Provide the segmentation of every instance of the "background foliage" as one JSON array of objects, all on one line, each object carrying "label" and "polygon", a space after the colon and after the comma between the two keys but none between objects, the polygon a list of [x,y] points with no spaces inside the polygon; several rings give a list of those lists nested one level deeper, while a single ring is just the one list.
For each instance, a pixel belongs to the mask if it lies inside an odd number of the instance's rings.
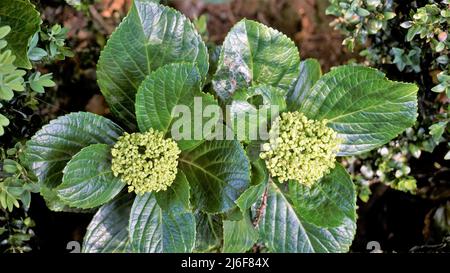
[{"label": "background foliage", "polygon": [[[345,36],[343,43],[351,50],[357,51],[367,65],[378,67],[387,72],[390,77],[415,81],[420,85],[419,100],[419,115],[418,122],[395,140],[374,152],[358,157],[348,158],[347,165],[354,173],[354,177],[359,185],[361,200],[369,201],[371,184],[378,182],[384,183],[396,189],[418,195],[422,198],[434,200],[436,206],[427,217],[430,225],[439,225],[433,217],[440,209],[445,210],[448,195],[445,190],[433,193],[432,187],[448,188],[448,179],[441,178],[441,175],[448,175],[448,161],[450,157],[448,142],[450,130],[448,126],[450,110],[448,95],[448,75],[450,70],[449,57],[449,45],[450,7],[448,1],[357,1],[331,0],[326,12],[336,17],[331,24]],[[435,170],[435,175],[425,175],[420,167],[427,158],[431,161],[429,167]],[[445,236],[432,236],[432,231],[426,233],[430,241],[445,241]]]},{"label": "background foliage", "polygon": [[[386,251],[408,251],[415,245],[431,245],[415,247],[413,251],[441,251],[449,247],[444,238],[448,232],[448,178],[448,163],[444,158],[448,150],[448,99],[444,90],[439,93],[430,90],[445,81],[446,77],[436,77],[441,71],[445,76],[445,58],[437,59],[448,54],[448,46],[438,53],[435,40],[439,41],[439,31],[429,41],[418,34],[408,42],[406,37],[413,24],[408,29],[401,26],[405,22],[413,22],[417,9],[433,3],[445,11],[446,1],[364,1],[360,1],[353,7],[360,7],[371,13],[357,20],[361,30],[366,30],[364,35],[356,31],[343,19],[341,29],[348,28],[343,37],[330,30],[328,23],[331,19],[323,15],[325,8],[329,5],[328,0],[308,1],[235,0],[218,6],[205,5],[196,1],[174,1],[169,4],[191,17],[209,46],[213,42],[221,42],[231,26],[245,16],[265,23],[287,34],[297,43],[303,58],[309,56],[318,57],[326,72],[333,65],[341,64],[352,56],[338,45],[346,38],[355,36],[354,52],[362,52],[362,60],[385,71],[389,78],[408,81],[418,81],[421,88],[419,104],[420,116],[417,124],[386,146],[367,154],[348,158],[343,164],[350,170],[359,188],[359,198],[368,202],[360,202],[357,236],[351,249],[364,251],[368,240],[379,240]],[[12,100],[7,102],[3,100],[0,114],[15,122],[8,125],[4,136],[0,138],[0,144],[6,151],[18,141],[28,137],[49,120],[72,111],[87,110],[107,116],[110,111],[99,94],[94,71],[100,50],[104,45],[107,37],[125,14],[129,6],[129,1],[85,1],[74,10],[63,1],[50,1],[33,1],[40,12],[42,21],[39,32],[50,33],[55,24],[64,25],[68,31],[58,38],[58,27],[53,35],[54,49],[65,34],[69,38],[62,47],[70,46],[76,54],[73,58],[62,60],[53,59],[57,65],[45,61],[51,54],[49,38],[44,35],[33,35],[28,52],[31,65],[40,67],[37,71],[31,68],[24,77],[24,82],[28,81],[28,75],[39,71],[42,75],[51,73],[56,86],[47,89],[43,95],[30,88],[30,84],[25,84],[25,92],[15,92]],[[35,248],[44,250],[65,249],[67,241],[80,240],[91,216],[48,212],[39,196],[32,194],[30,214],[37,224],[33,229],[39,236],[39,243],[31,241]],[[195,215],[196,222],[210,225],[211,235],[196,242],[196,249],[217,249],[217,234],[243,234],[245,242],[254,235],[240,232],[240,228],[234,229],[227,223],[226,230],[218,229],[221,220],[200,213]],[[7,217],[1,218],[1,224],[8,230],[4,221],[13,224],[12,217],[22,221],[28,218],[17,208]],[[448,29],[448,22],[441,22],[430,15],[431,21],[441,30]],[[385,188],[380,182],[415,195],[405,194]],[[378,2],[383,3],[374,10],[364,6]],[[4,231],[0,236],[2,240],[9,237],[10,231]],[[11,160],[18,161],[12,153],[6,156]],[[248,224],[245,219],[239,222],[243,228]],[[224,241],[228,250],[234,244]],[[41,49],[47,52],[42,60],[35,59],[45,55]],[[332,1],[331,5],[339,5],[338,1]],[[366,37],[364,41],[358,41],[361,36]],[[345,17],[337,10],[339,18]],[[370,31],[370,27],[379,31]]]}]

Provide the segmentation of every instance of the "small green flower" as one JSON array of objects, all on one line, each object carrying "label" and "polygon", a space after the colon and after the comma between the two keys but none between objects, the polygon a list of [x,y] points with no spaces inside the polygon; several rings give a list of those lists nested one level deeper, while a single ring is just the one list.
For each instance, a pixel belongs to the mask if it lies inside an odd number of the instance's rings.
[{"label": "small green flower", "polygon": [[126,133],[118,139],[112,150],[112,170],[115,177],[120,176],[123,181],[127,183],[129,192],[133,191],[139,194],[143,194],[147,192],[153,192],[164,191],[172,184],[175,179],[177,174],[178,158],[181,151],[178,147],[175,141],[169,138],[164,138],[164,133],[151,129],[145,133],[134,133],[130,134]]},{"label": "small green flower", "polygon": [[327,120],[318,121],[309,119],[300,112],[288,112],[283,114],[275,120],[270,131],[270,138],[269,142],[263,145],[263,151],[259,156],[265,160],[267,167],[272,177],[277,177],[280,182],[284,182],[290,180],[296,180],[309,187],[322,177],[330,172],[335,165],[335,159],[338,148],[341,142],[337,137],[337,133],[330,128],[326,126]]}]

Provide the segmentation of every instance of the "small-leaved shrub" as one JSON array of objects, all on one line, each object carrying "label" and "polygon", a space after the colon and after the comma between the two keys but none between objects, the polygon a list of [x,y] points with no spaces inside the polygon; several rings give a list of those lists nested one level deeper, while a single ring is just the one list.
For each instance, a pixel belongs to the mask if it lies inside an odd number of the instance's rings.
[{"label": "small-leaved shrub", "polygon": [[[354,178],[362,185],[369,185],[366,183],[380,181],[398,189],[414,193],[416,190],[415,179],[411,173],[410,162],[421,157],[424,152],[432,153],[437,146],[448,141],[450,130],[448,126],[450,110],[448,101],[450,77],[449,48],[450,39],[448,33],[450,22],[450,6],[447,0],[414,1],[362,0],[353,1],[347,0],[330,0],[330,5],[327,10],[328,14],[336,16],[332,24],[337,29],[345,36],[343,44],[348,46],[350,50],[357,49],[367,65],[378,67],[386,71],[395,78],[416,80],[420,88],[419,113],[418,122],[405,133],[378,151],[349,159],[348,168],[360,168],[360,172],[356,169]],[[378,21],[375,25],[379,26],[376,31],[370,31],[373,19]],[[361,191],[367,200],[367,187],[363,187]],[[442,157],[446,160],[450,159],[450,150]],[[363,14],[357,10],[368,10]]]},{"label": "small-leaved shrub", "polygon": [[34,236],[31,228],[35,225],[33,221],[27,214],[31,200],[31,193],[40,192],[36,177],[32,173],[28,172],[23,161],[23,140],[33,131],[33,127],[42,126],[32,118],[33,112],[39,109],[38,96],[45,92],[45,88],[55,86],[51,73],[44,74],[40,72],[43,65],[60,60],[73,55],[65,45],[67,30],[58,25],[54,25],[48,29],[42,24],[39,12],[35,8],[28,0],[2,0],[0,7],[0,252],[26,252],[31,250],[28,242]]}]

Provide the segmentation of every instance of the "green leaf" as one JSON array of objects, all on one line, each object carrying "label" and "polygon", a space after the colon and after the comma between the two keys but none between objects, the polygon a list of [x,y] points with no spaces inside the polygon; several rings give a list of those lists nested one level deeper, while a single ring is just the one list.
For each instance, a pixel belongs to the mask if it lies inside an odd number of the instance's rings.
[{"label": "green leaf", "polygon": [[208,54],[206,46],[192,24],[185,16],[171,8],[146,1],[135,0],[127,16],[111,36],[101,54],[97,68],[97,75],[100,88],[112,111],[123,123],[133,129],[135,122],[135,114],[134,109],[136,92],[140,84],[149,73],[164,65],[177,62],[193,62],[197,64],[201,77],[205,80],[208,69]]},{"label": "green leaf", "polygon": [[431,91],[439,93],[444,92],[446,89],[447,88],[445,84],[439,84],[435,86],[431,89]]},{"label": "green leaf", "polygon": [[169,211],[162,210],[158,205],[155,197],[153,193],[148,193],[141,196],[136,197],[131,210],[129,225],[130,239],[130,246],[134,252],[145,253],[157,253],[180,252],[192,252],[195,242],[195,216],[191,213],[174,214]]},{"label": "green leaf", "polygon": [[136,116],[140,131],[145,132],[152,128],[166,133],[169,131],[174,118],[171,114],[174,107],[181,103],[185,104],[187,100],[193,102],[194,95],[200,93],[201,80],[201,76],[194,64],[170,64],[160,68],[153,72],[144,80],[139,88],[136,98]]},{"label": "green leaf", "polygon": [[10,123],[9,119],[5,117],[6,116],[0,114],[0,126],[8,126]]},{"label": "green leaf", "polygon": [[223,223],[221,215],[204,213],[200,211],[195,214],[196,222],[196,235],[195,252],[217,252],[220,248],[222,242],[223,234]]},{"label": "green leaf", "polygon": [[0,39],[2,39],[6,37],[10,32],[11,31],[11,27],[9,26],[1,26],[0,29]]},{"label": "green leaf", "polygon": [[191,151],[183,153],[179,161],[180,168],[184,173],[191,187],[192,197],[191,197],[194,207],[203,211],[212,213],[225,212],[234,207],[237,199],[249,185],[250,179],[250,169],[249,162],[241,145],[238,141],[219,141],[215,140],[205,142]]},{"label": "green leaf", "polygon": [[7,25],[11,27],[11,31],[4,39],[8,42],[6,48],[11,50],[16,57],[14,64],[19,67],[28,69],[32,68],[30,61],[28,60],[27,51],[28,42],[35,32],[39,31],[40,19],[40,14],[28,0],[2,0],[2,4],[0,6],[0,26]]},{"label": "green leaf", "polygon": [[337,163],[336,167],[327,175],[317,182],[310,188],[301,184],[297,181],[289,181],[289,195],[294,206],[303,219],[317,226],[324,227],[336,227],[342,224],[343,221],[347,216],[356,221],[356,215],[354,202],[355,198],[355,192],[354,185],[348,173],[341,165]]},{"label": "green leaf", "polygon": [[113,122],[103,117],[91,113],[83,112],[69,114],[58,118],[52,121],[36,133],[26,144],[25,159],[30,168],[38,178],[41,185],[45,185],[52,188],[60,184],[63,175],[62,171],[69,160],[83,148],[92,144],[101,143],[113,145],[119,136],[123,134],[123,130]]},{"label": "green leaf", "polygon": [[340,147],[339,156],[359,154],[383,145],[414,124],[417,116],[417,96],[418,86],[411,84],[391,81],[385,78],[384,74],[374,69],[360,66],[341,66],[334,69],[319,79],[313,87],[305,94],[304,99],[301,103],[299,110],[309,118],[319,120],[328,119],[328,126],[337,132],[339,137],[344,140]]},{"label": "green leaf", "polygon": [[261,198],[267,186],[268,181],[269,177],[268,171],[264,162],[262,159],[258,159],[258,160],[251,163],[252,170],[251,177],[251,186],[246,190],[244,192],[236,201],[237,206],[241,209],[242,213],[249,208]]},{"label": "green leaf", "polygon": [[190,211],[190,200],[189,202],[190,194],[190,187],[185,175],[180,169],[177,174],[177,175],[173,183],[166,191],[162,191],[155,193],[155,196],[159,206],[165,211],[169,211],[173,213],[184,213]]},{"label": "green leaf", "polygon": [[440,42],[436,44],[435,50],[436,52],[440,52],[444,50],[446,45],[445,44],[444,42]]},{"label": "green leaf", "polygon": [[[270,124],[272,119],[278,116],[280,112],[282,112],[286,109],[285,92],[283,89],[265,85],[261,86],[251,87],[245,90],[240,90],[234,93],[232,102],[229,107],[230,119],[231,119],[229,123],[237,136],[237,140],[245,140],[249,141],[254,140],[259,140],[263,137],[268,138],[268,124]],[[278,109],[274,107],[275,105]]]},{"label": "green leaf", "polygon": [[[206,123],[210,118],[202,117],[204,109],[210,105],[218,105],[213,97],[200,91],[202,78],[198,70],[194,64],[171,64],[162,67],[153,72],[144,80],[139,88],[136,98],[136,115],[140,131],[145,132],[152,128],[166,133],[166,135],[175,139],[178,143],[180,149],[185,150],[196,146],[203,142],[206,136],[200,137],[195,137],[196,132],[204,133],[201,125]],[[183,121],[188,121],[184,129],[189,129],[191,132],[184,137],[182,130],[178,130],[177,123],[183,126]],[[187,107],[188,113],[180,111],[181,117],[178,119],[175,112],[183,109],[174,107]],[[177,133],[177,135],[172,134],[172,129]],[[203,123],[198,121],[203,119]],[[174,129],[171,125],[175,125]]]},{"label": "green leaf", "polygon": [[415,36],[421,32],[421,27],[418,25],[411,25],[413,26],[409,28],[406,36],[406,41],[411,42],[414,37]]},{"label": "green leaf", "polygon": [[92,209],[87,210],[71,207],[69,206],[61,200],[56,191],[55,188],[51,188],[49,187],[44,184],[40,185],[39,190],[40,195],[44,198],[47,208],[52,211],[57,212],[83,213],[89,213],[93,212]]},{"label": "green leaf", "polygon": [[29,209],[31,202],[31,193],[28,191],[24,191],[21,196],[20,199],[21,203],[22,201],[23,207],[26,211],[27,210]]},{"label": "green leaf", "polygon": [[123,188],[127,184],[113,175],[111,168],[111,147],[106,144],[94,144],[84,148],[73,157],[67,164],[63,171],[63,182],[56,189],[58,195],[63,202],[72,207],[80,208],[84,209],[97,207],[104,204],[114,198]]},{"label": "green leaf", "polygon": [[[9,177],[0,182],[0,208],[6,209],[11,212],[13,211],[14,207],[19,208],[20,206],[18,200],[22,198],[24,191],[23,185],[24,181],[17,179],[13,177]],[[25,202],[23,206],[26,206]]]},{"label": "green leaf", "polygon": [[15,161],[10,159],[7,159],[3,160],[3,171],[10,174],[14,174],[18,169],[17,168],[19,164]]},{"label": "green leaf", "polygon": [[236,203],[241,210],[242,211],[244,211],[249,208],[256,202],[261,198],[267,186],[264,182],[260,184],[251,186],[236,200]]},{"label": "green leaf", "polygon": [[293,111],[298,110],[302,102],[305,98],[305,96],[312,87],[319,79],[322,75],[321,67],[319,62],[315,59],[308,59],[300,62],[300,71],[294,88],[289,91],[287,95],[286,101],[288,106],[288,110]]},{"label": "green leaf", "polygon": [[[4,133],[4,128],[2,127],[7,127],[10,123],[9,119],[3,115],[1,113],[0,116],[0,135],[1,137]],[[1,109],[1,105],[0,103],[0,107]]]},{"label": "green leaf", "polygon": [[[347,216],[339,227],[327,228],[319,227],[304,220],[297,209],[282,189],[283,184],[276,184],[271,182],[269,184],[266,208],[258,225],[259,229],[260,239],[272,252],[289,253],[316,253],[314,252],[324,253],[347,252],[351,244],[355,234],[356,228],[355,220]],[[356,205],[356,200],[352,200],[354,208]]]},{"label": "green leaf", "polygon": [[36,72],[31,75],[29,79],[29,84],[33,91],[37,92],[38,93],[44,93],[44,87],[53,87],[56,85],[52,80],[52,73],[41,75],[40,72]]},{"label": "green leaf", "polygon": [[242,220],[236,221],[223,221],[223,234],[224,238],[223,243],[223,253],[240,253],[248,251],[256,242],[258,239],[258,232],[254,227],[251,220],[250,215],[246,212]]},{"label": "green leaf", "polygon": [[128,245],[129,243],[127,227],[133,201],[132,194],[126,194],[117,198],[111,202],[101,207],[94,216],[87,228],[87,230],[83,241],[82,252],[87,253],[117,253],[130,252]]},{"label": "green leaf", "polygon": [[450,160],[450,151],[448,151],[444,157],[445,160]]},{"label": "green leaf", "polygon": [[224,213],[222,213],[222,219],[224,220],[233,221],[237,221],[242,220],[243,216],[243,213],[240,208],[236,205],[231,209]]},{"label": "green leaf", "polygon": [[441,140],[443,133],[444,133],[448,123],[448,121],[441,121],[430,126],[429,128],[429,132],[432,137],[433,141],[437,144],[439,144]]},{"label": "green leaf", "polygon": [[213,82],[214,88],[217,94],[221,99],[226,100],[237,90],[246,89],[251,86],[264,84],[278,87],[287,91],[292,85],[299,72],[299,54],[294,42],[283,34],[258,22],[243,19],[233,27],[225,39],[222,48],[217,70]]},{"label": "green leaf", "polygon": [[44,49],[36,47],[34,48],[28,52],[28,56],[30,60],[35,61],[39,61],[43,59],[43,58],[47,56],[47,52]]},{"label": "green leaf", "polygon": [[359,16],[364,17],[371,15],[369,14],[371,13],[367,10],[363,8],[358,8],[356,12]]}]

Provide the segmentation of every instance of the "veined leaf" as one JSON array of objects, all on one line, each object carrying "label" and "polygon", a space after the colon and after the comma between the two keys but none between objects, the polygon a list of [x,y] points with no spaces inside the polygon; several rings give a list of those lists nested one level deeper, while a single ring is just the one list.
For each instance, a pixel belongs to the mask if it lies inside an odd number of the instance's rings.
[{"label": "veined leaf", "polygon": [[217,94],[221,99],[226,100],[236,91],[251,86],[263,84],[269,85],[283,89],[287,92],[298,75],[299,69],[299,53],[293,41],[283,34],[258,22],[243,19],[232,28],[226,38],[223,44],[217,70],[213,80],[214,88]]},{"label": "veined leaf", "polygon": [[162,6],[148,1],[135,0],[127,16],[112,34],[100,56],[97,69],[98,82],[101,90],[114,114],[128,127],[133,128],[135,124],[135,113],[134,109],[136,92],[141,83],[150,72],[164,65],[176,62],[191,62],[196,63],[202,79],[205,79],[208,69],[208,54],[206,46],[192,24],[185,16],[171,8]]},{"label": "veined leaf", "polygon": [[248,212],[244,214],[243,219],[238,221],[223,221],[223,232],[224,236],[223,251],[225,253],[240,253],[248,251],[255,244],[258,239],[258,232],[254,227],[251,220],[249,213]]},{"label": "veined leaf", "polygon": [[196,230],[197,230],[195,247],[194,252],[218,252],[220,248],[223,236],[223,224],[222,217],[217,214],[210,214],[199,211],[195,213],[196,223]]},{"label": "veined leaf", "polygon": [[189,202],[190,194],[190,187],[185,175],[180,169],[178,172],[174,182],[166,191],[162,191],[155,193],[155,196],[159,206],[164,210],[173,213],[184,213],[190,211],[190,200]]},{"label": "veined leaf", "polygon": [[235,206],[235,202],[245,189],[249,186],[250,178],[249,162],[241,145],[238,141],[219,141],[216,140],[204,142],[199,146],[194,149],[182,154],[179,165],[181,170],[185,173],[186,177],[190,184],[192,195],[191,199],[194,207],[205,212],[214,213],[227,211]]},{"label": "veined leaf", "polygon": [[[260,239],[273,252],[278,252],[285,253],[289,252],[296,253],[310,253],[317,252],[324,253],[347,252],[351,244],[356,231],[356,224],[354,219],[350,216],[346,217],[340,226],[331,228],[327,228],[319,227],[304,220],[298,210],[288,198],[285,192],[279,187],[284,185],[276,184],[272,182],[269,184],[266,208],[260,221],[258,227],[259,227]],[[353,200],[355,206],[356,200]]]},{"label": "veined leaf", "polygon": [[229,107],[229,111],[231,115],[231,119],[229,123],[235,132],[239,140],[245,140],[249,141],[256,140],[260,140],[264,138],[268,139],[268,129],[272,120],[278,116],[280,112],[286,111],[285,91],[282,89],[265,85],[252,87],[245,90],[239,90],[233,95],[233,99]]},{"label": "veined leaf", "polygon": [[296,82],[295,87],[291,89],[287,95],[286,102],[287,100],[288,109],[291,111],[296,111],[300,107],[301,103],[305,98],[305,96],[322,75],[321,67],[319,62],[315,59],[307,59],[300,62],[300,72]]},{"label": "veined leaf", "polygon": [[25,155],[26,161],[30,168],[38,178],[40,183],[52,188],[60,184],[63,176],[62,171],[69,160],[83,148],[92,144],[101,143],[113,145],[117,139],[123,132],[121,128],[111,121],[103,117],[91,113],[83,112],[69,114],[58,118],[52,121],[40,130],[27,142]]},{"label": "veined leaf", "polygon": [[324,227],[335,227],[340,226],[345,218],[349,218],[356,221],[355,201],[356,199],[354,185],[348,173],[341,165],[337,163],[335,168],[327,175],[313,185],[310,188],[301,184],[297,181],[289,181],[289,196],[292,203],[299,215],[305,220],[317,226]]},{"label": "veined leaf", "polygon": [[14,64],[19,67],[29,69],[32,67],[27,55],[28,42],[33,35],[35,33],[39,30],[40,22],[40,14],[28,0],[2,0],[0,7],[0,26],[7,25],[11,27],[11,31],[4,39],[8,42],[6,49],[10,49],[16,57]]},{"label": "veined leaf", "polygon": [[101,207],[94,216],[88,227],[83,243],[82,252],[87,253],[110,253],[117,252],[121,253],[130,251],[128,244],[129,244],[127,227],[133,199],[131,194],[126,194],[117,198],[111,202]]},{"label": "veined leaf", "polygon": [[151,192],[140,196],[136,197],[131,210],[129,225],[130,239],[130,245],[134,252],[147,253],[187,252],[192,252],[195,242],[195,216],[191,213],[182,213],[174,214],[169,211],[162,210],[157,203],[155,196]]},{"label": "veined leaf", "polygon": [[309,118],[320,120],[325,119],[329,121],[328,126],[335,130],[343,141],[338,155],[352,155],[362,153],[383,145],[403,131],[414,124],[417,114],[417,95],[418,87],[413,84],[389,81],[384,74],[376,70],[361,66],[342,66],[334,69],[319,79],[313,87],[305,94],[300,106],[299,110]]},{"label": "veined leaf", "polygon": [[201,86],[201,76],[194,64],[170,64],[160,68],[153,72],[144,80],[139,88],[136,100],[136,116],[140,131],[145,132],[152,128],[164,132],[168,132],[173,121],[172,110],[175,106],[193,100],[195,94],[199,94]]},{"label": "veined leaf", "polygon": [[106,144],[94,144],[84,148],[73,157],[68,163],[63,171],[63,182],[56,188],[58,195],[62,201],[70,206],[84,209],[97,207],[109,201],[117,195],[123,188],[127,184],[113,175],[111,168],[111,147]]},{"label": "veined leaf", "polygon": [[82,209],[71,207],[62,201],[58,195],[56,189],[54,188],[47,187],[45,184],[41,184],[39,188],[39,192],[42,197],[44,198],[47,208],[55,212],[61,212],[82,213],[94,213],[93,209]]},{"label": "veined leaf", "polygon": [[[138,91],[136,98],[136,115],[140,131],[144,132],[152,128],[166,133],[166,135],[175,139],[179,145],[180,149],[185,150],[196,146],[205,140],[203,133],[209,136],[211,132],[203,132],[202,125],[208,121],[210,117],[203,117],[204,109],[210,105],[217,105],[213,96],[200,92],[202,77],[195,65],[185,63],[183,64],[172,64],[164,66],[151,73],[142,83]],[[173,128],[176,134],[172,135],[172,125],[177,124],[180,119],[180,127]],[[184,130],[190,130],[184,138]],[[200,137],[196,137],[197,132],[201,133]]]}]

